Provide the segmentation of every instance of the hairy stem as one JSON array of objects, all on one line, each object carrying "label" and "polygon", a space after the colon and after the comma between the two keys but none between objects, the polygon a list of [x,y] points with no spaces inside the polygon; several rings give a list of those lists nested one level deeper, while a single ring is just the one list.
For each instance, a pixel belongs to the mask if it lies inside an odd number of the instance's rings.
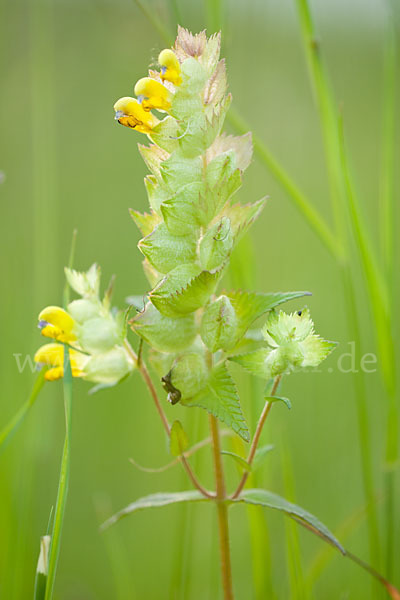
[{"label": "hairy stem", "polygon": [[[144,360],[142,358],[139,365],[136,354],[128,342],[126,341],[125,346],[133,360],[137,363],[140,372],[148,388],[162,422],[165,431],[169,438],[171,429],[166,415],[163,409],[155,387]],[[214,498],[215,496],[207,490],[204,487],[197,478],[185,456],[181,455],[179,459],[183,466],[193,485],[207,498]]]},{"label": "hairy stem", "polygon": [[[251,465],[254,459],[257,448],[264,425],[272,406],[272,401],[267,401],[261,414],[258,422],[254,436],[252,442],[247,460],[248,464]],[[239,496],[245,485],[249,476],[250,471],[246,471],[243,475],[236,490],[231,498],[235,499]],[[280,382],[282,377],[281,374],[275,378],[273,386],[271,393],[271,397],[275,395]]]},{"label": "hairy stem", "polygon": [[221,456],[221,452],[218,423],[216,418],[212,414],[209,417],[212,442],[213,456],[216,486],[216,497],[218,518],[220,549],[221,573],[224,595],[224,600],[233,600],[234,596],[233,593],[231,565],[229,543],[229,534],[228,511],[224,474]]}]

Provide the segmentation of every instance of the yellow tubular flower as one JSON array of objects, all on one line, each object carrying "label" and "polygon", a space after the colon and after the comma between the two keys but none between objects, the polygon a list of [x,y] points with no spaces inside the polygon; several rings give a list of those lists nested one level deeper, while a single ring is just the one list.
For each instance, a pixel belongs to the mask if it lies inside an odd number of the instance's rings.
[{"label": "yellow tubular flower", "polygon": [[42,310],[38,317],[39,321],[39,327],[41,330],[42,335],[55,339],[62,342],[76,341],[76,336],[73,331],[75,323],[71,316],[62,308],[55,306],[49,306]]},{"label": "yellow tubular flower", "polygon": [[[45,374],[45,379],[48,381],[53,381],[62,378],[64,374],[64,348],[63,344],[51,343],[43,346],[37,351],[34,357],[34,361],[39,365],[43,365],[49,367]],[[77,351],[70,349],[69,352],[70,362],[72,374],[75,377],[80,377],[84,375],[83,368],[85,363],[88,359],[88,357]]]},{"label": "yellow tubular flower", "polygon": [[115,118],[121,124],[146,134],[151,133],[152,129],[160,122],[150,111],[144,109],[137,99],[130,97],[123,97],[116,102],[114,106]]},{"label": "yellow tubular flower", "polygon": [[182,82],[180,65],[178,60],[174,52],[170,49],[164,49],[159,55],[158,62],[161,67],[161,79],[169,81],[175,85],[175,86],[179,86]]},{"label": "yellow tubular flower", "polygon": [[137,82],[134,89],[134,92],[142,106],[146,110],[156,109],[166,111],[170,110],[171,102],[171,94],[167,88],[161,83],[155,79],[148,77],[144,77]]}]

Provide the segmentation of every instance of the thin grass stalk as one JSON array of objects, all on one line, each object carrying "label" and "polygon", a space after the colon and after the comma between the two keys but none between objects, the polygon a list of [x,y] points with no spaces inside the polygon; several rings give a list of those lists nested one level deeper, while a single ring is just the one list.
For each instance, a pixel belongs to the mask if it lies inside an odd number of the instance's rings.
[{"label": "thin grass stalk", "polygon": [[392,21],[394,17],[392,13],[389,0],[387,0],[387,16],[384,57],[383,104],[382,143],[381,176],[380,188],[381,226],[381,239],[382,253],[389,289],[392,293],[394,283],[393,279],[394,233],[394,176],[395,154],[395,133],[396,94],[397,45],[395,29]]},{"label": "thin grass stalk", "polygon": [[41,537],[40,544],[40,551],[39,558],[37,566],[35,578],[34,593],[34,600],[44,600],[45,596],[47,580],[47,566],[48,552],[50,540],[50,535],[46,535]]},{"label": "thin grass stalk", "polygon": [[45,373],[45,369],[43,369],[37,376],[29,397],[10,421],[2,430],[0,433],[0,454],[2,453],[13,436],[23,421],[29,411],[33,407],[45,381],[44,377]]},{"label": "thin grass stalk", "polygon": [[[353,288],[348,286],[351,279],[350,259],[346,235],[344,198],[346,198],[346,185],[343,172],[337,123],[337,114],[330,85],[326,76],[307,0],[296,0],[301,24],[301,32],[320,115],[331,188],[331,196],[338,234],[344,253],[343,260],[339,262],[345,289],[346,307],[349,322],[353,324],[352,330],[356,344],[360,345],[359,329],[355,308],[356,304]],[[371,453],[367,410],[364,397],[365,384],[354,380],[357,398],[360,439],[360,452],[362,456],[362,465],[365,495],[369,510],[369,532],[371,561],[379,567],[380,561],[380,551],[376,509],[374,504],[373,487],[369,483],[372,479]],[[361,248],[361,259],[367,282],[367,287],[374,316],[378,318],[381,310],[386,310],[387,304],[386,299],[385,284],[377,265],[367,231],[358,211],[349,211],[354,235]],[[384,335],[381,327],[375,326],[380,351],[385,355],[385,349],[382,339],[388,340],[388,332],[386,328]]]},{"label": "thin grass stalk", "polygon": [[72,375],[68,349],[65,345],[64,350],[64,372],[63,383],[64,397],[65,419],[65,437],[60,472],[58,490],[51,538],[51,542],[49,556],[48,575],[46,589],[45,600],[52,600],[54,591],[55,579],[61,544],[61,538],[67,498],[69,482],[70,464],[71,431],[72,411]]},{"label": "thin grass stalk", "polygon": [[[341,252],[335,237],[323,218],[300,189],[280,163],[275,158],[265,143],[257,136],[253,134],[253,141],[255,154],[261,162],[268,170],[285,191],[295,207],[332,256],[338,259],[341,257]],[[227,115],[227,120],[238,133],[244,133],[249,131],[249,126],[240,114],[232,107],[231,107]]]},{"label": "thin grass stalk", "polygon": [[[388,409],[387,414],[386,437],[386,467],[384,476],[385,482],[385,493],[386,501],[385,510],[386,572],[386,577],[391,580],[394,562],[394,533],[396,525],[396,520],[394,496],[395,492],[395,472],[398,455],[398,409],[395,391],[395,368],[394,349],[390,326],[390,316],[380,312],[375,317],[388,339],[385,349],[387,376]],[[341,154],[347,194],[351,211],[357,214],[357,199],[353,185],[343,139],[343,126],[340,122],[339,129],[342,135],[341,140]]]}]

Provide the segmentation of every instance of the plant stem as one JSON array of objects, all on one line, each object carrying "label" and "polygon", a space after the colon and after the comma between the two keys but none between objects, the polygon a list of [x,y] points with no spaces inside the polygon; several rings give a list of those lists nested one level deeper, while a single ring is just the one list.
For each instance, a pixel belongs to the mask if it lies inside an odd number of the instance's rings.
[{"label": "plant stem", "polygon": [[[168,437],[170,436],[170,431],[171,429],[166,415],[163,409],[155,387],[148,370],[145,362],[142,357],[138,368],[149,390],[162,422],[165,431]],[[204,488],[204,486],[200,483],[187,460],[187,458],[182,454],[179,459],[191,481],[195,488],[196,488],[206,497],[211,499],[215,497],[214,495]],[[125,342],[125,347],[136,364],[137,362],[137,358],[136,354],[128,342]]]},{"label": "plant stem", "polygon": [[168,420],[159,400],[158,395],[149,373],[146,364],[142,358],[139,368],[142,376],[149,390],[153,400],[162,422],[164,428],[169,438],[170,435],[170,426]]},{"label": "plant stem", "polygon": [[216,486],[216,498],[218,518],[220,548],[221,574],[224,593],[224,600],[233,600],[234,596],[233,593],[231,565],[229,543],[229,534],[228,511],[224,474],[221,456],[221,452],[218,423],[216,418],[211,414],[209,418],[212,441],[213,457]]},{"label": "plant stem", "polygon": [[[149,373],[145,363],[142,358],[140,366],[140,371],[146,384],[147,385],[160,416],[165,430],[168,436],[170,436],[170,426],[168,420],[162,407],[156,390]],[[195,488],[197,488],[206,498],[214,498],[214,495],[206,490],[199,481],[190,466],[185,456],[181,455],[179,458],[186,472]]]},{"label": "plant stem", "polygon": [[[272,402],[267,401],[260,416],[252,442],[247,460],[248,464],[251,465],[254,459],[257,448],[264,425],[272,406]],[[250,471],[246,471],[243,475],[235,492],[231,497],[232,500],[236,499],[240,494],[244,487],[246,483],[250,473]],[[275,378],[273,386],[270,395],[274,396],[276,392],[282,377],[281,374]]]}]

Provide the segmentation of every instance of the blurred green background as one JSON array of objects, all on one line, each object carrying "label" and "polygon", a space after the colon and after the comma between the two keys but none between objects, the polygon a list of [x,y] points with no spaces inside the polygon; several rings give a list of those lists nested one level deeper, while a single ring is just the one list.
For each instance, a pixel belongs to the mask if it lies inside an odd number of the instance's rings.
[{"label": "blurred green background", "polygon": [[[28,367],[20,374],[14,354],[31,355],[42,342],[35,324],[42,307],[62,302],[63,268],[68,259],[72,230],[79,229],[75,268],[86,269],[96,260],[102,267],[104,287],[116,273],[115,303],[122,307],[126,296],[148,290],[136,244],[140,236],[128,214],[129,206],[145,211],[147,202],[143,181],[146,170],[136,146],[146,138],[114,123],[112,105],[118,97],[132,94],[134,84],[165,45],[139,7],[128,0],[2,0],[0,21],[1,107],[0,169],[5,175],[0,191],[2,205],[0,266],[2,282],[1,427],[27,398],[34,376]],[[220,598],[216,522],[212,506],[167,508],[132,516],[102,535],[97,529],[101,520],[134,499],[152,492],[190,488],[179,466],[157,476],[139,472],[128,462],[129,456],[146,466],[158,467],[169,461],[164,434],[151,401],[137,374],[115,389],[88,396],[89,383],[74,384],[72,467],[55,597],[61,600],[214,599]],[[368,561],[368,549],[352,376],[337,369],[339,356],[350,349],[341,281],[337,265],[265,168],[254,158],[238,197],[251,202],[267,194],[270,201],[250,233],[252,242],[243,242],[235,261],[248,252],[243,284],[260,291],[308,289],[314,293],[308,301],[319,333],[341,344],[317,373],[296,374],[284,380],[283,393],[293,401],[292,411],[275,406],[262,439],[276,445],[258,476],[257,484],[288,496],[315,514],[336,533],[350,518],[351,526],[344,545]],[[293,0],[226,0],[223,8],[223,49],[235,105],[328,220],[333,223],[320,129],[301,45],[295,6]],[[343,104],[350,149],[366,218],[378,248],[379,170],[381,161],[383,46],[385,35],[385,7],[382,0],[316,1],[312,4],[338,100]],[[0,458],[0,597],[9,600],[31,598],[40,538],[45,533],[50,509],[55,502],[64,431],[62,385],[47,384],[32,412]],[[239,507],[231,510],[233,568],[237,598],[308,598],[308,592],[291,589],[288,578],[296,540],[279,513],[263,513],[256,525],[260,548],[252,559],[246,510]],[[368,575],[332,551],[331,559],[313,584],[315,599],[366,598],[372,586]],[[386,411],[378,372],[366,376],[377,500],[382,518],[383,429]],[[177,10],[182,24],[194,31],[213,28],[205,3],[179,0],[170,3],[148,1],[145,7],[174,32]],[[353,248],[353,269],[363,346],[356,348],[357,368],[362,354],[376,351],[367,300],[358,264],[357,248]],[[262,389],[235,368],[246,417],[252,425],[262,405]],[[305,581],[324,544],[306,532],[298,531],[302,564],[297,566],[299,582]],[[194,441],[207,435],[205,414],[178,406],[165,408],[171,417],[183,420]],[[209,450],[203,449],[193,461],[207,485],[212,485]],[[234,467],[227,461],[231,484],[238,477]],[[287,486],[288,472],[292,472],[293,486]]]}]

